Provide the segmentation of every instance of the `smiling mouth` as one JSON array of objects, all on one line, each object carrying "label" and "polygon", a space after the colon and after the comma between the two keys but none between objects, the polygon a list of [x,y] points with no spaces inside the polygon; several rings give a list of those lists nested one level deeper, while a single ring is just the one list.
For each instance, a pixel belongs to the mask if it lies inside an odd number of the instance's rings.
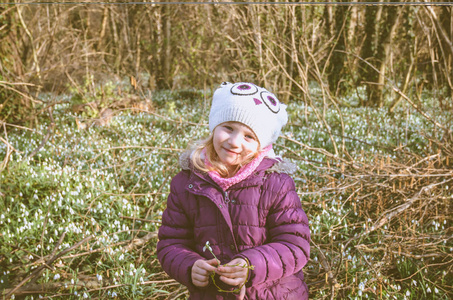
[{"label": "smiling mouth", "polygon": [[240,153],[237,153],[226,148],[223,148],[225,151],[231,154],[237,155]]}]

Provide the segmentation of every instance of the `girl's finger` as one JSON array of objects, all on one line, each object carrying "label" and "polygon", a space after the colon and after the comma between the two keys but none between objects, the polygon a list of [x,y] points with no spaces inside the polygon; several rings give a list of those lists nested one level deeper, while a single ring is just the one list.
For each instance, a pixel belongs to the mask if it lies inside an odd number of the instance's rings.
[{"label": "girl's finger", "polygon": [[241,291],[240,289],[239,300],[243,300],[245,296],[246,290],[245,286],[246,285],[242,286]]},{"label": "girl's finger", "polygon": [[201,276],[205,276],[205,277],[207,276],[209,272],[206,270],[202,268],[196,268],[198,269],[194,269],[193,272],[194,273]]},{"label": "girl's finger", "polygon": [[200,287],[204,287],[208,285],[209,284],[209,280],[203,276],[201,276],[194,274],[192,277],[192,283],[196,286]]},{"label": "girl's finger", "polygon": [[223,276],[219,276],[220,280],[229,285],[234,286],[238,286],[244,282],[244,280],[240,278],[230,278]]},{"label": "girl's finger", "polygon": [[212,272],[216,270],[217,269],[216,266],[218,262],[214,262],[217,260],[210,260],[208,261],[200,260],[195,263],[193,268],[200,269],[204,270],[208,272]]},{"label": "girl's finger", "polygon": [[218,272],[216,273],[220,276],[222,276],[226,278],[241,278],[245,280],[246,276],[246,274],[237,272],[235,273],[226,273]]},{"label": "girl's finger", "polygon": [[192,280],[195,280],[199,282],[206,282],[207,280],[206,276],[205,276],[198,274],[193,274],[192,278],[194,279]]},{"label": "girl's finger", "polygon": [[220,275],[224,275],[230,277],[230,278],[235,277],[243,277],[247,276],[247,269],[241,268],[242,267],[234,268],[224,267],[220,267],[216,269],[216,273]]},{"label": "girl's finger", "polygon": [[207,263],[212,266],[217,267],[219,265],[219,261],[218,260],[214,258],[214,259],[204,261]]}]

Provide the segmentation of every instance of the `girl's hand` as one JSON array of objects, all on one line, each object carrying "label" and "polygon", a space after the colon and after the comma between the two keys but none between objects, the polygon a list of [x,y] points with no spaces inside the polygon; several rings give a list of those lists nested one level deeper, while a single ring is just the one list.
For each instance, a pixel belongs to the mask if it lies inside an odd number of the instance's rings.
[{"label": "girl's hand", "polygon": [[[242,266],[248,266],[247,262],[241,258],[236,258],[225,265],[217,268],[216,273],[220,275],[220,280],[229,285],[234,286],[241,286],[246,282],[248,273],[248,269]],[[239,294],[245,294],[245,286],[242,286],[241,293]]]},{"label": "girl's hand", "polygon": [[193,284],[198,287],[204,287],[208,285],[209,283],[209,279],[210,273],[215,272],[219,263],[220,262],[216,259],[206,260],[200,259],[195,262],[192,268],[191,275]]}]

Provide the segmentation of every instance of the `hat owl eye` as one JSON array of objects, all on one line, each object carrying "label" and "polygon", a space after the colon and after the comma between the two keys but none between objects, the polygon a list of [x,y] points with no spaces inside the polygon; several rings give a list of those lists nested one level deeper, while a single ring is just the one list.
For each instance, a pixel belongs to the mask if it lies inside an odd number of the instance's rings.
[{"label": "hat owl eye", "polygon": [[235,95],[252,95],[258,92],[258,88],[254,85],[249,83],[236,83],[231,89],[231,93]]},{"label": "hat owl eye", "polygon": [[268,108],[274,113],[278,113],[280,109],[280,103],[274,95],[269,92],[265,91],[264,91],[260,93],[261,98]]}]

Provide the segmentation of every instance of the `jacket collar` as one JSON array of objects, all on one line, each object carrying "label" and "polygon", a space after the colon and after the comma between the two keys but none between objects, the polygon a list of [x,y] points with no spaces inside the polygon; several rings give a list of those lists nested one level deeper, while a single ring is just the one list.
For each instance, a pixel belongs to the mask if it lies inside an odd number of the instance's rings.
[{"label": "jacket collar", "polygon": [[[274,165],[280,162],[277,160],[268,158],[264,158],[263,160],[254,172],[250,176],[243,180],[231,186],[229,190],[245,188],[246,187],[257,186],[262,184],[268,169],[269,171]],[[203,184],[199,184],[195,182],[200,180],[210,185],[214,186],[217,190],[222,190],[207,173],[201,172],[193,168],[189,162],[189,168],[185,170],[190,170],[191,174],[189,182],[193,185],[192,191],[196,191],[199,189],[203,189],[207,187]]]},{"label": "jacket collar", "polygon": [[[263,170],[267,173],[273,173],[271,172],[282,173],[293,174],[296,170],[296,166],[292,162],[279,158],[264,158],[260,165],[256,169],[255,173],[259,172]],[[194,171],[192,165],[190,161],[190,157],[192,152],[191,150],[187,150],[180,155],[179,162],[180,165],[183,170],[189,170]]]}]

